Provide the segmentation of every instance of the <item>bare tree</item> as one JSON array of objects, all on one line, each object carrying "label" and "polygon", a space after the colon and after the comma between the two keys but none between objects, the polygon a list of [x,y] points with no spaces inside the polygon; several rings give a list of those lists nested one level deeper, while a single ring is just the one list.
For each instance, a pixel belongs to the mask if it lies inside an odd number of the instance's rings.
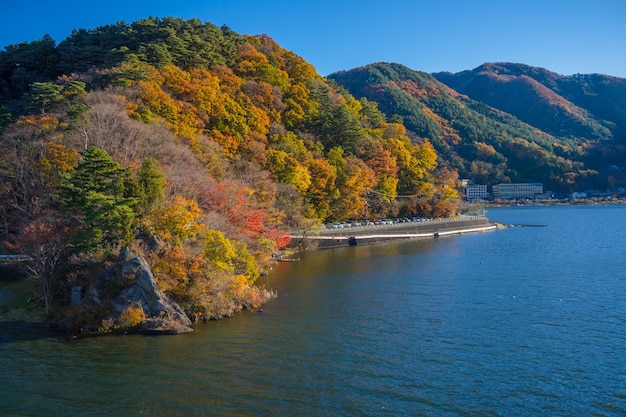
[{"label": "bare tree", "polygon": [[19,266],[29,280],[34,282],[44,301],[46,314],[49,314],[52,300],[58,279],[58,269],[66,253],[67,243],[67,235],[63,230],[59,221],[50,216],[44,216],[31,221],[11,243],[6,243],[9,248],[21,254],[29,256],[28,260],[20,262]]}]

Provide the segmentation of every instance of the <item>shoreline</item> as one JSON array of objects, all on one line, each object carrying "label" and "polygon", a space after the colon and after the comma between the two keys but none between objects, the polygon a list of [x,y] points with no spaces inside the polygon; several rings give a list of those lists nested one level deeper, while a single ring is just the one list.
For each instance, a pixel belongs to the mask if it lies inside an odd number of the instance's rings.
[{"label": "shoreline", "polygon": [[298,251],[325,249],[350,246],[369,245],[393,241],[413,239],[435,238],[458,234],[483,232],[499,229],[499,225],[483,216],[469,216],[451,219],[438,219],[425,222],[407,223],[399,223],[390,225],[349,227],[344,229],[323,229],[316,235],[307,235],[306,233],[292,234],[289,247]]},{"label": "shoreline", "polygon": [[591,206],[606,205],[626,205],[626,199],[610,198],[590,198],[588,199],[564,200],[555,199],[549,200],[529,200],[525,199],[521,200],[499,201],[479,201],[475,204],[481,204],[485,207],[513,207],[517,206],[522,207],[560,206],[576,206],[587,205]]}]

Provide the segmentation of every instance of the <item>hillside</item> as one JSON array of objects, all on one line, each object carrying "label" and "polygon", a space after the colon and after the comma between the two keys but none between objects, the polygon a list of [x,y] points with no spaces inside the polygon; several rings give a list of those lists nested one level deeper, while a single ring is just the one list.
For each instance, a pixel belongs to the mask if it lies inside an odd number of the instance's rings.
[{"label": "hillside", "polygon": [[614,139],[621,142],[626,141],[626,80],[598,74],[578,74],[571,76],[564,76],[542,69],[521,64],[503,63],[486,63],[475,69],[454,74],[448,73],[434,73],[435,78],[461,93],[515,116],[521,120],[555,136],[564,137],[580,137],[595,141],[604,141]]},{"label": "hillside", "polygon": [[441,162],[459,171],[460,176],[488,184],[502,182],[541,181],[550,190],[563,194],[586,188],[603,188],[624,183],[622,173],[608,167],[622,164],[625,107],[623,91],[625,80],[600,76],[562,77],[545,70],[517,64],[486,64],[475,70],[456,74],[440,73],[432,75],[410,69],[397,64],[379,63],[333,74],[328,77],[357,97],[375,101],[387,117],[400,116],[411,134],[431,140],[441,158]]},{"label": "hillside", "polygon": [[[142,316],[130,306],[125,315],[109,318],[110,304],[88,311],[68,307],[71,287],[93,288],[95,275],[109,267],[122,248],[129,247],[149,262],[159,289],[178,303],[196,323],[260,305],[270,294],[254,285],[256,278],[271,266],[271,255],[288,244],[288,231],[317,229],[322,222],[364,218],[398,215],[445,216],[456,214],[457,178],[452,171],[437,169],[437,156],[429,141],[411,141],[403,124],[388,121],[373,103],[330,85],[302,58],[280,47],[268,36],[246,36],[196,20],[149,18],[129,24],[118,23],[89,30],[77,30],[58,44],[49,37],[29,43],[8,46],[0,54],[0,246],[2,253],[30,254],[34,261],[20,265],[50,317],[76,327],[101,322],[124,327]],[[131,285],[130,278],[120,278],[103,286],[111,298]]]}]

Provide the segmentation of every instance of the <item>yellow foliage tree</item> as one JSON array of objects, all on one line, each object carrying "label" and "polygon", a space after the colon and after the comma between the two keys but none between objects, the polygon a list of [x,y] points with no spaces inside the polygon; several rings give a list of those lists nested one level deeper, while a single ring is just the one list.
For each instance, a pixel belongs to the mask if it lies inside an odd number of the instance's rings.
[{"label": "yellow foliage tree", "polygon": [[149,256],[152,269],[159,289],[171,295],[175,295],[179,299],[185,296],[188,286],[190,282],[202,275],[207,265],[206,259],[201,255],[185,249],[185,246],[171,246],[160,252]]},{"label": "yellow foliage tree", "polygon": [[337,177],[332,165],[326,159],[312,159],[309,163],[309,170],[311,177],[311,181],[305,197],[307,213],[304,213],[309,217],[316,217],[323,220],[327,218],[331,212],[331,203],[338,194],[335,183]]},{"label": "yellow foliage tree", "polygon": [[259,271],[253,256],[249,253],[245,244],[232,241],[224,236],[222,232],[215,230],[210,230],[206,232],[205,243],[205,256],[212,266],[219,270],[232,274],[246,276],[246,282],[249,286],[259,277]]},{"label": "yellow foliage tree", "polygon": [[185,198],[181,196],[175,196],[172,200],[153,208],[144,219],[144,226],[148,232],[165,240],[169,240],[176,244],[180,244],[185,239],[195,237],[197,234],[205,231],[205,225],[199,222],[204,214],[196,202]]},{"label": "yellow foliage tree", "polygon": [[178,125],[179,105],[169,94],[162,90],[159,84],[157,84],[153,81],[144,81],[139,81],[140,92],[140,96],[145,108],[149,109],[150,113],[154,114],[161,117],[173,125]]},{"label": "yellow foliage tree", "polygon": [[191,80],[191,76],[189,72],[183,70],[176,66],[169,65],[161,68],[161,74],[163,77],[163,85],[167,87],[172,94],[183,97],[190,97],[194,92],[194,86]]},{"label": "yellow foliage tree", "polygon": [[40,163],[44,171],[52,173],[54,171],[61,173],[72,173],[78,164],[78,153],[76,150],[68,148],[63,144],[48,142],[45,146],[43,154],[40,160]]},{"label": "yellow foliage tree", "polygon": [[311,176],[307,169],[303,166],[294,158],[290,156],[285,151],[273,149],[269,149],[266,154],[267,158],[267,166],[268,170],[276,175],[280,182],[287,183],[292,185],[301,192],[305,192],[309,187],[311,183]]},{"label": "yellow foliage tree", "polygon": [[319,77],[314,67],[302,58],[287,50],[284,55],[286,69],[293,81],[298,82],[306,82],[314,79]]},{"label": "yellow foliage tree", "polygon": [[279,101],[280,93],[275,93],[274,89],[268,82],[260,81],[248,80],[243,87],[243,91],[250,99],[254,105],[264,110],[272,122],[279,122],[281,117],[281,104]]},{"label": "yellow foliage tree", "polygon": [[47,133],[55,131],[61,125],[57,117],[49,115],[30,115],[28,116],[20,116],[17,122],[18,126],[22,125],[29,126],[38,130],[42,133]]},{"label": "yellow foliage tree", "polygon": [[332,208],[334,218],[340,220],[345,220],[363,217],[365,213],[366,195],[368,190],[376,187],[377,183],[376,177],[374,171],[361,160],[354,157],[348,157],[343,160],[346,165],[340,166],[336,166],[337,172],[337,184],[340,194]]},{"label": "yellow foliage tree", "polygon": [[287,128],[292,128],[299,127],[303,122],[307,114],[316,112],[318,105],[317,103],[311,100],[311,92],[304,83],[300,82],[293,84],[289,90],[285,92],[283,100],[285,108],[283,115],[283,122]]},{"label": "yellow foliage tree", "polygon": [[243,77],[267,82],[278,87],[283,91],[287,91],[290,85],[288,73],[277,66],[272,64],[266,55],[260,52],[250,43],[245,43],[239,46],[240,61],[234,70]]}]

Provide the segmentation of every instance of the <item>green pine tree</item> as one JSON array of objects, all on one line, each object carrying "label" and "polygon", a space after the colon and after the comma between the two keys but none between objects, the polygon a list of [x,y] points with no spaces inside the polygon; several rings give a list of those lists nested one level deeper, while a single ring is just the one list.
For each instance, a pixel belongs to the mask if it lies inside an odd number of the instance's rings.
[{"label": "green pine tree", "polygon": [[127,243],[132,237],[136,215],[137,200],[130,191],[130,170],[123,168],[116,162],[103,150],[96,147],[91,147],[81,153],[84,159],[77,167],[73,177],[66,180],[61,189],[60,196],[66,208],[78,216],[83,222],[81,229],[74,237],[72,245],[76,249],[89,252],[101,249],[109,250],[120,244]]}]

